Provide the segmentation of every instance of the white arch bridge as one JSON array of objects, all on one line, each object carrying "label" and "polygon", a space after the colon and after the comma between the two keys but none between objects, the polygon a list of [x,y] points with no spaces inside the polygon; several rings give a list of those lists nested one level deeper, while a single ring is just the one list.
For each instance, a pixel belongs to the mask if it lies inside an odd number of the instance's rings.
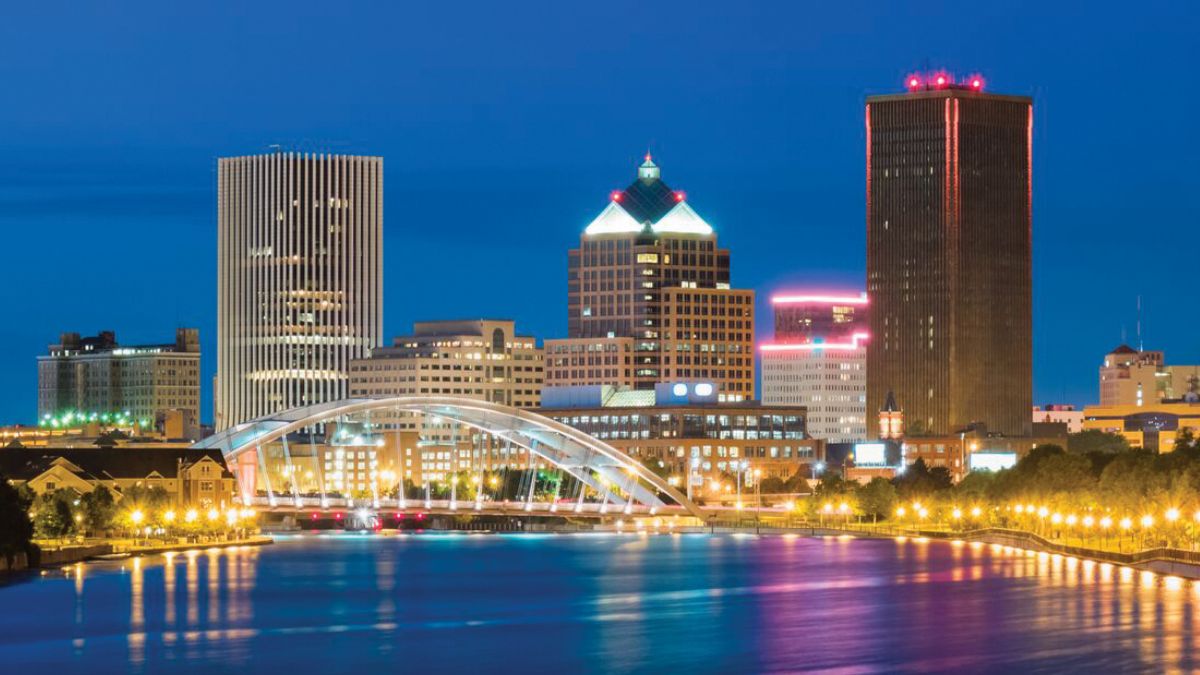
[{"label": "white arch bridge", "polygon": [[[500,515],[587,516],[676,513],[704,519],[707,515],[690,500],[635,458],[574,428],[532,412],[475,399],[445,396],[403,396],[390,398],[354,398],[296,408],[243,423],[201,441],[196,447],[220,449],[236,479],[243,504],[277,512],[324,511],[361,508],[383,511],[456,512]],[[466,440],[457,435],[462,427],[471,430]],[[510,486],[510,469],[520,485]],[[411,486],[406,478],[425,476]]]}]

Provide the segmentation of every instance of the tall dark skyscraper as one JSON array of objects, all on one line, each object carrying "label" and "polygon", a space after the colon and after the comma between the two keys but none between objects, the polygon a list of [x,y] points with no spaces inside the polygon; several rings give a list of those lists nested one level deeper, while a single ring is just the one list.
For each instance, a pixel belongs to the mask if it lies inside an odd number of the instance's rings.
[{"label": "tall dark skyscraper", "polygon": [[937,75],[909,78],[909,93],[868,97],[866,107],[867,169],[867,265],[871,336],[867,349],[867,411],[878,410],[892,390],[911,431],[915,425],[937,434],[951,433],[975,421],[1008,435],[1027,435],[1031,429],[1032,381],[1031,256],[1031,175],[1032,99],[985,93],[978,77],[957,85],[948,75]]}]

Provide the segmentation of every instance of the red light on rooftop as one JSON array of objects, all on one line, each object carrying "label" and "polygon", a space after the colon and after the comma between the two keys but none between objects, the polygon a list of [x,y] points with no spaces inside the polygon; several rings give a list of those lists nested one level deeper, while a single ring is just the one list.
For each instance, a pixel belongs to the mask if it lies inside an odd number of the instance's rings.
[{"label": "red light on rooftop", "polygon": [[947,82],[946,76],[942,75],[938,75],[935,79],[935,84],[939,87],[945,86]]},{"label": "red light on rooftop", "polygon": [[622,192],[618,191],[613,191],[610,195],[611,201],[618,202],[622,200],[623,196]]},{"label": "red light on rooftop", "polygon": [[972,75],[968,80],[969,87],[973,90],[979,91],[983,89],[984,81],[982,77],[978,75]]},{"label": "red light on rooftop", "polygon": [[910,90],[914,90],[920,87],[921,81],[917,76],[910,76],[907,81],[907,85]]},{"label": "red light on rooftop", "polygon": [[685,193],[682,191],[676,191],[674,194],[675,201],[679,202],[683,202],[686,197]]}]

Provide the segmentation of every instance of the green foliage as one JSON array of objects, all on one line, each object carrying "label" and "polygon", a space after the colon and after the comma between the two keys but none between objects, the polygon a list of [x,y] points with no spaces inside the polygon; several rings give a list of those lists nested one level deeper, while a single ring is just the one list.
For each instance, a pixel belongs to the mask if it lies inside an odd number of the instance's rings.
[{"label": "green foliage", "polygon": [[170,506],[171,499],[169,493],[162,487],[148,488],[144,486],[138,485],[126,489],[122,494],[122,507],[131,509],[138,508],[144,511],[153,512],[164,510]]},{"label": "green foliage", "polygon": [[929,468],[923,459],[918,459],[912,464],[905,468],[904,472],[897,475],[892,481],[900,497],[906,500],[928,496],[939,491],[949,489],[952,485],[952,477],[948,469],[941,467]]},{"label": "green foliage", "polygon": [[81,505],[83,513],[83,522],[88,532],[93,535],[104,532],[112,527],[117,508],[113,495],[105,486],[100,486],[91,492],[81,497]]},{"label": "green foliage", "polygon": [[772,476],[761,480],[759,488],[762,494],[780,494],[789,492],[786,482],[780,478]]},{"label": "green foliage", "polygon": [[75,493],[67,490],[58,490],[45,493],[35,502],[34,528],[38,538],[59,538],[64,537],[73,531],[75,527],[74,515],[72,509],[72,504],[75,499]]},{"label": "green foliage", "polygon": [[1113,454],[1129,450],[1128,442],[1122,435],[1095,430],[1085,430],[1068,436],[1068,448],[1071,453],[1083,455],[1094,452]]},{"label": "green foliage", "polygon": [[26,550],[33,535],[33,526],[28,513],[31,502],[18,488],[14,488],[2,474],[0,474],[0,556],[7,558]]},{"label": "green foliage", "polygon": [[873,478],[867,483],[858,489],[858,502],[861,512],[868,517],[885,518],[893,511],[897,498],[897,493],[895,488],[889,480],[878,476]]}]

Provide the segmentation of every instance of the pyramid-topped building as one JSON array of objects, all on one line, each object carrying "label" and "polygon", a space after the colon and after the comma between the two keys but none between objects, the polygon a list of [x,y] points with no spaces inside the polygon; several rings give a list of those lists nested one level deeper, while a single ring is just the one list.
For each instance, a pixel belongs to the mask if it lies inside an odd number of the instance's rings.
[{"label": "pyramid-topped building", "polygon": [[569,251],[569,340],[546,340],[546,385],[610,384],[650,390],[658,382],[709,382],[715,384],[722,400],[740,401],[754,398],[753,291],[730,289],[730,251],[718,248],[715,231],[689,204],[684,193],[665,184],[658,166],[648,154],[637,170],[637,177],[627,188],[610,193],[608,203],[583,231],[578,248]]}]

